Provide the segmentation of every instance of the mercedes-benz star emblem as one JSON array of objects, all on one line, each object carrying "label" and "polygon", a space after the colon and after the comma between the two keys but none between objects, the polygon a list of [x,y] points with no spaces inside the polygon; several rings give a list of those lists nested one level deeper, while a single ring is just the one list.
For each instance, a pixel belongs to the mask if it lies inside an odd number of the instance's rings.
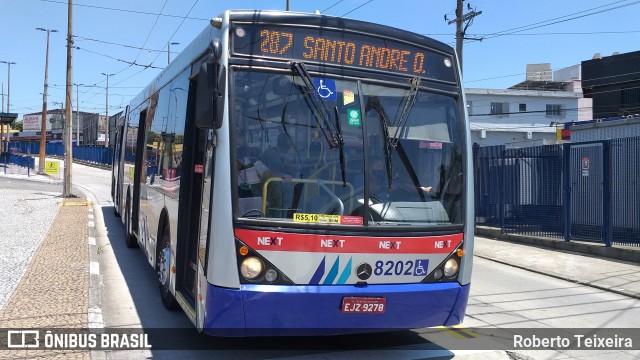
[{"label": "mercedes-benz star emblem", "polygon": [[361,263],[356,269],[356,274],[359,279],[363,280],[367,280],[372,274],[372,266],[367,263]]}]

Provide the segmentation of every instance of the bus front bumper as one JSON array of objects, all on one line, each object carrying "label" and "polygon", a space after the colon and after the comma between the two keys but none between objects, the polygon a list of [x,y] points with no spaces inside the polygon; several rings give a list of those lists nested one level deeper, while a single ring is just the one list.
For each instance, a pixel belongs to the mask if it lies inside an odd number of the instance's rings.
[{"label": "bus front bumper", "polygon": [[[267,285],[241,285],[241,289],[231,289],[208,285],[204,323],[204,333],[217,336],[259,336],[340,334],[388,331],[439,326],[449,326],[459,324],[463,319],[471,285],[462,286],[456,282],[449,283],[352,286],[289,286]],[[345,297],[383,297],[386,301],[385,313],[352,313],[346,314],[342,312],[342,302]]]}]

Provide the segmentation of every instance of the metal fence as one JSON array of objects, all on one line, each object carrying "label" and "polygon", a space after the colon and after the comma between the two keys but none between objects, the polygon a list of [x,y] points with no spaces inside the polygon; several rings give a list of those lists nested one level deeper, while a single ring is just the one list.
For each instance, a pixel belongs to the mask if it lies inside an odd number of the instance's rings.
[{"label": "metal fence", "polygon": [[[73,146],[72,151],[72,155],[74,160],[82,161],[98,165],[112,165],[112,149],[105,147],[83,146]],[[28,154],[35,155],[39,154],[40,148],[39,142],[11,142],[11,148],[22,154]],[[45,150],[46,155],[60,157],[64,156],[64,144],[60,143],[47,143]]]},{"label": "metal fence", "polygon": [[611,140],[510,149],[500,146],[474,148],[475,185],[476,191],[476,224],[501,228],[503,233],[537,236],[574,240],[601,242],[607,245],[618,244],[640,246],[640,160],[640,137]]},{"label": "metal fence", "polygon": [[25,156],[7,153],[0,154],[0,167],[2,167],[1,171],[5,174],[14,174],[25,175],[29,176],[34,172],[35,166],[35,162],[33,158],[29,156]]}]

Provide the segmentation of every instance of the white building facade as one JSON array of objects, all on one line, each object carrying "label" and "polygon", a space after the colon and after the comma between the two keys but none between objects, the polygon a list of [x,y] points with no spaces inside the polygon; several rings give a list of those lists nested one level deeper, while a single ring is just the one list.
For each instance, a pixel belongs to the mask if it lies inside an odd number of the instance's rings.
[{"label": "white building facade", "polygon": [[[532,145],[538,145],[556,143],[556,135],[557,129],[561,129],[563,123],[575,121],[588,120],[592,118],[592,110],[591,99],[584,99],[580,87],[571,82],[562,84],[561,90],[488,89],[469,88],[465,89],[466,97],[471,129],[472,141],[481,146],[533,143]],[[574,91],[565,91],[566,87]]]}]

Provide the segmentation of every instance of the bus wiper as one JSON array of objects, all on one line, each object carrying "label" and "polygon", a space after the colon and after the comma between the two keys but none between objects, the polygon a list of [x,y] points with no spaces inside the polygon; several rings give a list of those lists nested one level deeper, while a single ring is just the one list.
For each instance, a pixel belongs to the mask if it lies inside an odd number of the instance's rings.
[{"label": "bus wiper", "polygon": [[340,150],[339,157],[343,187],[346,187],[345,164],[344,155],[344,140],[342,137],[341,125],[340,124],[338,110],[337,106],[334,106],[335,123],[337,130],[337,134],[339,141],[338,145]]},{"label": "bus wiper", "polygon": [[291,65],[293,73],[301,77],[306,91],[302,91],[303,94],[308,103],[313,106],[312,109],[314,113],[320,129],[327,140],[331,148],[337,147],[341,147],[344,142],[340,133],[339,130],[334,129],[329,120],[330,113],[323,102],[317,99],[316,92],[313,82],[303,63],[299,62],[292,62]]},{"label": "bus wiper", "polygon": [[388,185],[390,189],[391,187],[393,170],[392,169],[391,145],[391,140],[389,136],[389,131],[387,123],[388,122],[388,118],[378,99],[373,97],[373,108],[378,114],[380,118],[380,122],[381,130],[384,142],[384,147],[385,163],[387,174]]},{"label": "bus wiper", "polygon": [[410,112],[415,103],[420,84],[420,77],[415,77],[410,80],[411,86],[402,111],[399,116],[396,122],[396,130],[394,136],[390,139],[391,143],[391,146],[396,147],[399,141],[400,136],[404,130]]}]

